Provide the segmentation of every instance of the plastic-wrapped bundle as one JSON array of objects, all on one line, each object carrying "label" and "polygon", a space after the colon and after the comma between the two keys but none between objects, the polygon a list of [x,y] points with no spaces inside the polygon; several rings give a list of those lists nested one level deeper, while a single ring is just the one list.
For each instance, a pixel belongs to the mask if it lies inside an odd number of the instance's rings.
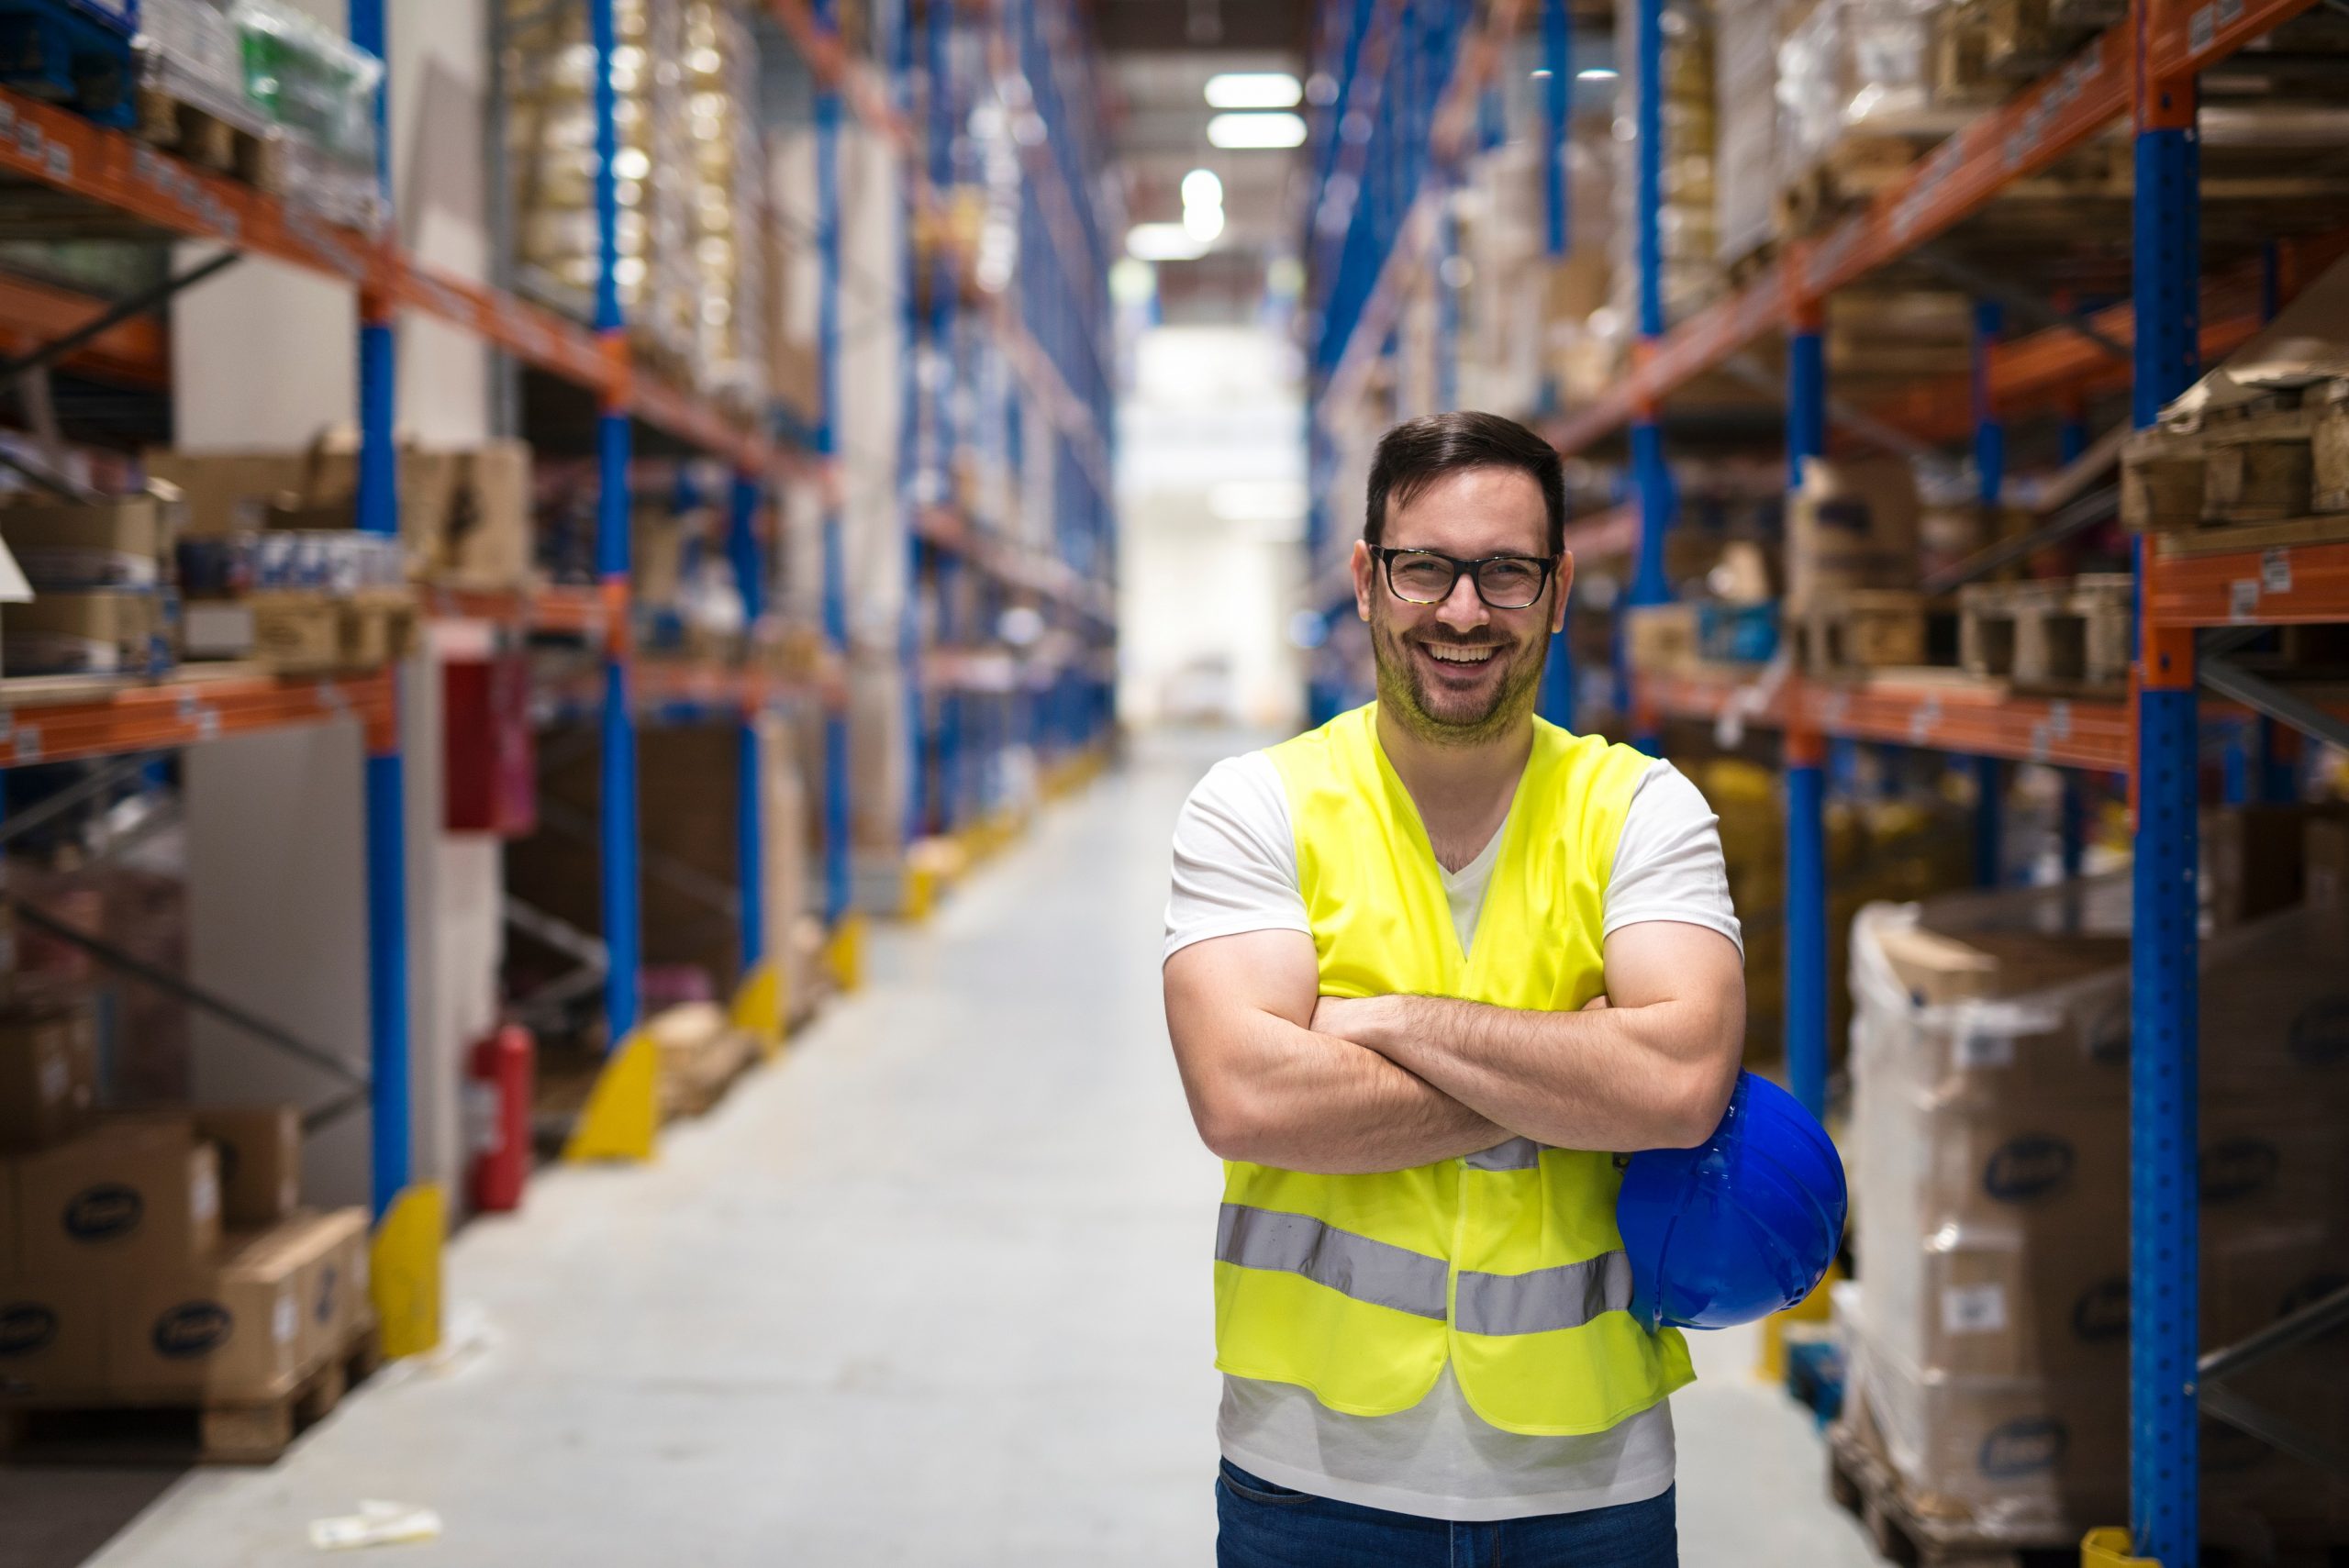
[{"label": "plastic-wrapped bundle", "polygon": [[[618,292],[635,349],[674,375],[691,363],[696,342],[696,282],[690,233],[691,150],[686,138],[681,0],[614,0],[617,45],[611,69],[616,99]],[[595,193],[596,156],[593,95],[595,61],[585,7],[503,0],[507,28],[503,71],[510,106],[507,119],[520,281],[530,293],[583,318],[591,316],[599,262]]]},{"label": "plastic-wrapped bundle", "polygon": [[[2125,875],[2047,888],[1952,895],[1920,906],[1870,906],[1852,929],[1852,1158],[1861,1291],[1854,1332],[1854,1395],[1916,1504],[2018,1545],[2068,1539],[2126,1499],[2131,886]],[[2232,1343],[2336,1286],[2349,1243],[2349,984],[2341,977],[2349,938],[2337,910],[2309,906],[2217,935],[2203,945],[2200,1151],[2203,1339]],[[2287,1370],[2304,1426],[2349,1408],[2349,1347],[2336,1338],[2299,1353]],[[2278,1531],[2317,1521],[2277,1512],[2261,1464],[2213,1489]]]},{"label": "plastic-wrapped bundle", "polygon": [[[1662,132],[1658,226],[1664,311],[1667,326],[1706,303],[1718,292],[1714,162],[1717,137],[1711,17],[1692,0],[1668,0],[1664,16]],[[1616,54],[1621,67],[1615,132],[1618,150],[1614,272],[1615,309],[1636,328],[1639,271],[1636,246],[1638,57],[1636,6],[1618,6]]]},{"label": "plastic-wrapped bundle", "polygon": [[289,200],[309,206],[334,221],[374,230],[382,224],[384,206],[378,178],[377,104],[383,75],[382,61],[279,0],[237,0],[230,13],[241,49],[245,96],[284,132],[284,194]]},{"label": "plastic-wrapped bundle", "polygon": [[753,121],[757,90],[755,45],[733,0],[688,0],[685,9],[684,64],[694,184],[687,213],[696,281],[696,384],[702,390],[755,410],[765,398],[765,247],[762,239],[765,183],[763,143]]},{"label": "plastic-wrapped bundle", "polygon": [[1779,185],[1786,185],[1829,157],[1846,138],[1859,134],[1901,136],[1947,128],[1946,116],[1927,125],[1932,49],[1932,17],[1943,0],[1820,0],[1788,28],[1776,51],[1776,152]]},{"label": "plastic-wrapped bundle", "polygon": [[1780,0],[1721,0],[1716,6],[1715,60],[1718,139],[1715,186],[1718,249],[1722,261],[1733,263],[1766,245],[1775,236],[1776,78],[1778,43],[1786,8]]}]

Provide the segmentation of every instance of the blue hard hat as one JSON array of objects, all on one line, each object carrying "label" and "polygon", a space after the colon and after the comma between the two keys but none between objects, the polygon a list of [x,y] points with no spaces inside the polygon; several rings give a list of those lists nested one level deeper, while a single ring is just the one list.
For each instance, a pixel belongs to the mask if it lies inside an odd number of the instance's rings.
[{"label": "blue hard hat", "polygon": [[1840,1246],[1849,1204],[1844,1174],[1836,1149],[1818,1121],[1785,1089],[1749,1072],[1742,1073],[1722,1120],[1706,1142],[1693,1149],[1655,1149],[1632,1154],[1624,1171],[1617,1208],[1617,1222],[1634,1277],[1633,1314],[1647,1328],[1717,1329],[1753,1321],[1802,1301],[1824,1276]]}]

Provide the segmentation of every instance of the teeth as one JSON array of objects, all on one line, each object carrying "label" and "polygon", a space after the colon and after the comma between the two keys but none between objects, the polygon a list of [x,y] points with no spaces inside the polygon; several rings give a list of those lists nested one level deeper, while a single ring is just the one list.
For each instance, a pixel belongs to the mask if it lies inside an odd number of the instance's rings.
[{"label": "teeth", "polygon": [[1425,645],[1431,656],[1442,661],[1458,663],[1478,663],[1489,660],[1494,651],[1491,647],[1464,648]]}]

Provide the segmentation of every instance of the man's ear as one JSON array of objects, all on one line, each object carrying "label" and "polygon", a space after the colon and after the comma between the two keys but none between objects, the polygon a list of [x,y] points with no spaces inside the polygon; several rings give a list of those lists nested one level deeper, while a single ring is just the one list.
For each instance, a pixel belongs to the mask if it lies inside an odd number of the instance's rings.
[{"label": "man's ear", "polygon": [[1358,618],[1366,621],[1370,618],[1371,595],[1375,586],[1375,563],[1367,541],[1358,539],[1354,543],[1350,564],[1356,601]]},{"label": "man's ear", "polygon": [[1563,629],[1575,568],[1574,558],[1570,551],[1560,554],[1554,575],[1554,601],[1552,607],[1550,630],[1553,636]]}]

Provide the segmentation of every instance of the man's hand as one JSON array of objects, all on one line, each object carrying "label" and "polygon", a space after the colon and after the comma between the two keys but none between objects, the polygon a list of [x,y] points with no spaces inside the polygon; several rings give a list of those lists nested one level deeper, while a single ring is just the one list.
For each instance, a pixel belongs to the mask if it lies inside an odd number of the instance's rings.
[{"label": "man's hand", "polygon": [[1347,1173],[1395,1171],[1484,1150],[1511,1134],[1382,1055],[1319,1027],[1322,1010],[1340,998],[1316,999],[1318,967],[1312,939],[1299,931],[1268,930],[1208,940],[1182,949],[1166,960],[1163,975],[1167,1021],[1194,1120],[1209,1149],[1225,1158],[1305,1172]]},{"label": "man's hand", "polygon": [[1315,1030],[1360,1044],[1414,1073],[1497,1124],[1555,1147],[1630,1151],[1646,1147],[1693,1147],[1713,1132],[1735,1083],[1744,1029],[1743,967],[1732,942],[1707,928],[1673,922],[1649,922],[1620,929],[1606,944],[1607,992],[1574,1014],[1513,1010],[1444,998],[1400,995],[1320,999],[1312,1014]]}]

